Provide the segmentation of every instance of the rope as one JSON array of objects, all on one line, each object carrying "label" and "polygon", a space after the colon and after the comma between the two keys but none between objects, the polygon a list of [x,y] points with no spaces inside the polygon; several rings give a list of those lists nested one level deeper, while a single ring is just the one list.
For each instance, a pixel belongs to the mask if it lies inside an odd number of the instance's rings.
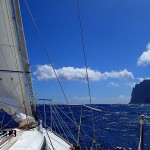
[{"label": "rope", "polygon": [[[90,104],[92,104],[92,100],[91,95],[90,85],[88,73],[87,61],[86,56],[86,52],[84,42],[83,30],[81,18],[80,11],[79,0],[77,0],[77,5],[78,15],[80,27],[81,40],[83,53],[84,57],[84,62],[86,70],[86,78],[88,85],[88,91],[90,100]],[[94,136],[94,140],[96,143],[96,139],[95,128],[94,121],[92,109],[91,109],[92,123]],[[97,147],[96,148],[97,150]]]},{"label": "rope", "polygon": [[75,123],[76,121],[74,117],[73,113],[69,105],[69,103],[63,88],[57,74],[55,69],[53,65],[49,55],[48,52],[47,48],[46,47],[43,39],[41,35],[39,30],[38,29],[37,25],[34,18],[28,5],[26,1],[27,0],[24,0],[24,2],[26,6],[28,11],[31,18],[36,31],[39,39],[42,45],[44,51],[48,59],[51,66],[56,77],[58,83],[65,99],[70,110],[72,117]]}]

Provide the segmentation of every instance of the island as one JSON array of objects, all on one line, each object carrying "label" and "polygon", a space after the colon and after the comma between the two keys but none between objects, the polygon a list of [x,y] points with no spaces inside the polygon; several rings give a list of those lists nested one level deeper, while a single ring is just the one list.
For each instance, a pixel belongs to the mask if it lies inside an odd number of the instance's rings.
[{"label": "island", "polygon": [[150,104],[150,79],[145,79],[147,80],[144,80],[138,84],[136,84],[132,91],[130,104]]}]

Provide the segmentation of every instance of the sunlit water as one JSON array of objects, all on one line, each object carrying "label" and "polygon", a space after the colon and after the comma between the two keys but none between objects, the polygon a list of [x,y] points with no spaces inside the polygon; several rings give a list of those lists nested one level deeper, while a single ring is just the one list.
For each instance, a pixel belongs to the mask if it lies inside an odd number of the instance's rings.
[{"label": "sunlit water", "polygon": [[[94,139],[94,132],[95,130],[96,144],[98,149],[109,150],[120,150],[118,149],[125,150],[123,149],[130,150],[137,150],[138,146],[140,131],[140,115],[145,115],[146,124],[144,126],[144,150],[150,150],[150,125],[148,124],[150,121],[149,117],[150,115],[150,105],[91,105],[95,108],[102,110],[98,111],[93,110],[94,129],[93,129],[91,110],[83,106],[82,109],[82,120],[81,131],[80,142],[82,150],[88,149],[92,146],[92,142]],[[53,116],[52,126],[53,130],[60,134],[65,138],[75,145],[78,138],[78,129],[72,121],[75,119],[73,119],[69,109],[67,105],[56,105],[55,108],[53,106],[52,118]],[[70,106],[76,121],[79,126],[80,118],[81,106],[74,105],[76,106]],[[51,110],[49,105],[46,105],[46,124],[51,127]],[[39,105],[37,110],[40,110],[39,118],[42,117],[42,120],[45,121],[44,112],[44,105]],[[5,114],[4,121],[2,127],[6,124],[11,117]],[[2,120],[4,112],[1,111],[0,120]],[[10,126],[14,126],[16,125],[13,121]],[[69,116],[72,120],[71,120],[66,116]],[[8,129],[8,126],[4,127]]]}]

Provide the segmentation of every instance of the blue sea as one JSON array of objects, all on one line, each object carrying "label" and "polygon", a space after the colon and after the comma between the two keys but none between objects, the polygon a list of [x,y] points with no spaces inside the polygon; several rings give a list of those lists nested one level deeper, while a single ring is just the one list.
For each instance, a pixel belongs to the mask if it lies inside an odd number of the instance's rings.
[{"label": "blue sea", "polygon": [[[47,126],[52,126],[52,129],[56,132],[75,145],[76,145],[78,138],[78,128],[73,121],[75,120],[78,126],[81,118],[81,128],[80,145],[82,150],[89,150],[91,146],[95,147],[99,150],[137,150],[139,141],[140,133],[140,115],[145,115],[146,122],[144,126],[144,150],[149,150],[150,148],[150,105],[121,105],[115,104],[117,105],[91,105],[96,109],[92,111],[93,117],[94,126],[93,128],[91,109],[90,109],[82,105],[82,118],[80,116],[81,110],[81,106],[77,105],[69,105],[72,111],[74,116],[73,120],[69,107],[66,105],[53,105],[51,108],[49,105],[45,105],[46,117],[45,119],[44,112],[44,105],[38,105],[37,110],[38,114],[40,119],[41,117],[44,123],[46,121]],[[11,117],[1,111],[0,118],[1,122],[5,117],[2,126],[8,122]],[[11,122],[11,126],[15,126],[15,122]],[[52,113],[52,125],[51,123],[51,111]],[[94,139],[96,140],[96,144],[94,143]],[[8,129],[8,126],[4,127]],[[95,138],[93,137],[95,132]],[[51,110],[52,107],[52,112]]]}]

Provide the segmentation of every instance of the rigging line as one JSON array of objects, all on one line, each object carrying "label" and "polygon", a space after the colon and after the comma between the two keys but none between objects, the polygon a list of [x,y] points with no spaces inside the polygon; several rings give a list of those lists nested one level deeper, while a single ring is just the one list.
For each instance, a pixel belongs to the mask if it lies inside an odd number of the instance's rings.
[{"label": "rigging line", "polygon": [[[51,145],[53,150],[55,150],[54,146],[53,145],[49,135],[46,128],[45,127],[46,133],[47,135]],[[45,124],[45,126],[46,126],[46,125]]]},{"label": "rigging line", "polygon": [[66,129],[68,130],[68,134],[69,132],[72,138],[73,138],[75,142],[77,142],[74,136],[71,132],[70,130],[64,121],[55,107],[52,103],[51,104],[58,115],[65,126],[63,126],[67,128]]},{"label": "rigging line", "polygon": [[60,109],[58,105],[55,104],[55,106],[57,106],[57,107],[69,120],[76,125],[77,129],[79,127],[76,122],[74,122],[62,109],[61,111],[61,107]]},{"label": "rigging line", "polygon": [[82,109],[83,105],[81,105],[81,109],[80,113],[81,111],[80,116],[80,122],[78,132],[78,141],[77,146],[80,146],[80,137],[81,131],[82,119],[82,111],[83,113]]},{"label": "rigging line", "polygon": [[[11,20],[10,22],[10,16],[8,12],[8,8],[7,5],[6,0],[5,1],[6,8],[7,12],[9,24],[10,30],[11,35],[10,33],[11,36],[13,45],[15,45],[14,42],[13,36],[12,33],[12,31],[13,33],[12,28],[10,24]],[[25,106],[25,100],[23,94],[23,88],[21,82],[21,78],[19,74],[18,72],[18,74],[20,83],[22,96],[23,98],[23,102],[25,113],[27,116],[27,112]],[[13,53],[15,54],[15,61],[16,59],[15,63],[16,61],[17,70],[19,70],[18,63],[16,57],[17,59],[16,54],[17,53]]]},{"label": "rigging line", "polygon": [[[70,131],[61,117],[56,109],[54,108],[57,114],[58,114],[58,118],[60,119],[60,123],[61,123],[63,127],[64,124],[64,131],[66,129],[66,132],[69,132],[67,133],[70,134],[74,140],[75,141],[76,141],[74,137]],[[66,137],[66,138],[69,143],[69,140],[67,136]],[[69,131],[67,131],[67,130],[68,130]],[[65,133],[65,132],[64,132],[64,133]]]},{"label": "rigging line", "polygon": [[56,121],[55,122],[55,119],[53,120],[54,124],[54,128],[56,125],[56,129],[59,130],[55,132],[58,132],[59,136],[60,134],[62,138],[63,137],[62,133],[61,133]]},{"label": "rigging line", "polygon": [[36,31],[41,43],[45,53],[49,61],[55,75],[58,83],[65,99],[70,110],[72,117],[75,123],[76,121],[70,106],[69,107],[69,103],[63,88],[61,83],[59,79],[55,69],[53,65],[49,55],[43,39],[41,35],[39,30],[38,29],[37,25],[34,18],[28,5],[26,1],[27,0],[24,0],[24,2],[26,6],[28,11],[31,18]]},{"label": "rigging line", "polygon": [[[87,65],[86,52],[84,42],[83,30],[82,23],[81,19],[80,10],[79,0],[77,0],[77,4],[78,16],[80,27],[81,40],[83,52],[84,57],[84,61],[86,70],[86,76],[88,87],[88,91],[90,100],[90,104],[92,104],[92,100],[91,95],[90,85],[88,71]],[[96,138],[95,127],[93,115],[92,109],[91,109],[92,123],[93,128],[94,138],[94,139],[96,143]],[[96,148],[97,150],[97,147]]]},{"label": "rigging line", "polygon": [[[57,132],[53,131],[53,133],[57,135],[59,137],[64,140],[68,143],[69,143],[67,140],[62,137],[64,136],[60,136]],[[65,146],[63,144],[58,141],[56,142],[60,144],[63,146]],[[46,129],[49,129],[48,132],[50,129],[50,127],[46,125],[48,128]],[[53,139],[53,138],[52,137],[52,139]]]},{"label": "rigging line", "polygon": [[80,27],[81,40],[83,53],[84,57],[84,61],[86,70],[86,78],[88,85],[88,89],[90,101],[91,104],[92,102],[91,93],[89,81],[88,69],[87,64],[86,54],[84,42],[83,29],[81,19],[80,10],[79,1],[77,0],[77,3],[78,15]]},{"label": "rigging line", "polygon": [[[59,107],[56,103],[55,106],[57,106],[56,110],[58,108],[71,122],[75,124],[78,129],[79,127],[76,122],[74,122],[63,110],[62,111],[60,107],[59,109]],[[85,133],[86,137],[87,135],[90,140],[92,138],[86,133],[87,132],[82,129],[82,132],[85,132],[82,134],[81,132],[81,137],[83,140],[84,146],[85,144],[86,146],[83,136]],[[87,147],[85,146],[86,150],[87,150]],[[53,105],[54,105],[54,104],[53,103]]]},{"label": "rigging line", "polygon": [[63,133],[67,140],[68,141],[69,141],[67,137],[65,132],[64,131],[61,121],[61,119],[59,122],[60,117],[59,119],[58,113],[57,115],[54,109],[52,110],[54,110],[54,114],[56,118],[58,121],[57,121],[59,125],[60,126]]},{"label": "rigging line", "polygon": [[54,124],[54,122],[52,122],[53,128],[54,128],[53,132],[56,132],[56,128]]}]

